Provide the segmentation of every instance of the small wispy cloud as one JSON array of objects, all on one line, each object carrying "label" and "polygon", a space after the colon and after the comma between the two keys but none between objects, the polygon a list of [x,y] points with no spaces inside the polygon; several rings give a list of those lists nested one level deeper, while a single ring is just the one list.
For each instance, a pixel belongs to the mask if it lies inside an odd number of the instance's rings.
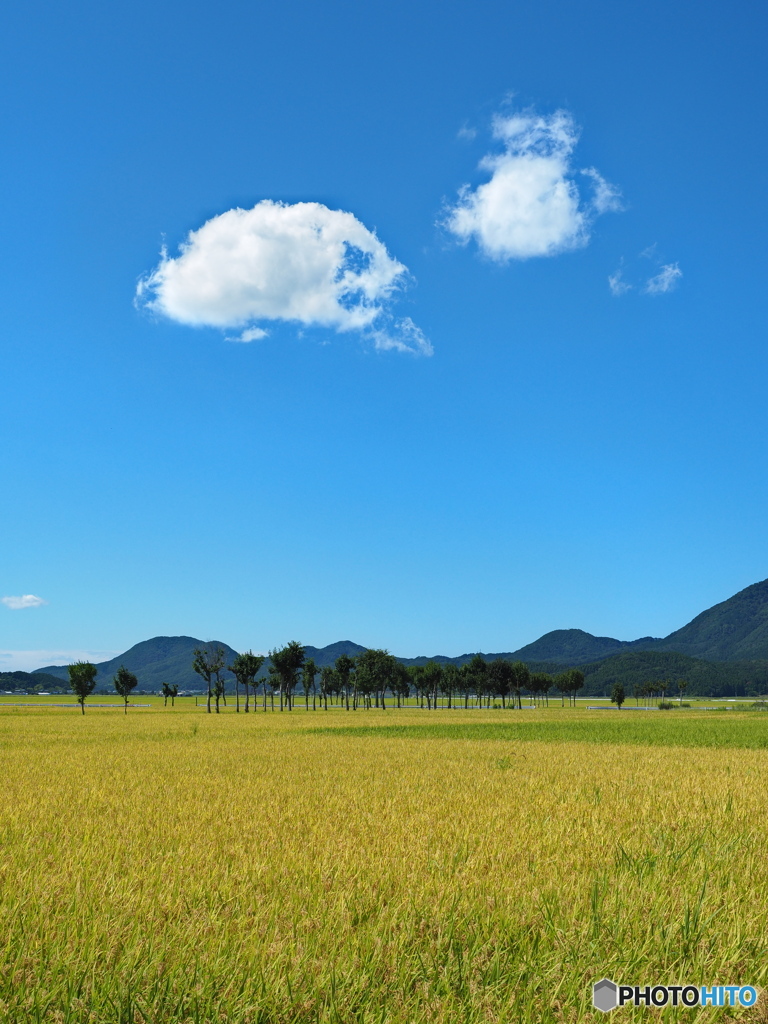
[{"label": "small wispy cloud", "polygon": [[664,294],[674,289],[683,275],[679,267],[678,263],[671,263],[663,266],[659,273],[649,279],[646,284],[645,289],[646,294],[653,295],[657,295]]},{"label": "small wispy cloud", "polygon": [[[492,136],[502,144],[499,152],[486,154],[479,167],[490,174],[489,180],[472,189],[468,184],[460,190],[457,202],[447,209],[442,223],[462,244],[474,240],[485,255],[497,261],[517,260],[554,255],[586,245],[589,241],[592,222],[599,215],[622,208],[619,190],[604,179],[594,167],[579,169],[572,163],[580,132],[568,111],[560,110],[549,116],[527,111],[495,116]],[[576,181],[578,175],[591,181],[592,193],[583,198]]]},{"label": "small wispy cloud", "polygon": [[38,607],[49,603],[42,598],[32,594],[13,596],[7,596],[0,598],[0,602],[10,609],[17,610]]},{"label": "small wispy cloud", "polygon": [[[182,324],[241,330],[239,336],[229,341],[252,342],[267,336],[263,322],[291,322],[304,327],[324,327],[340,332],[357,332],[375,343],[381,330],[396,336],[398,327],[391,310],[392,299],[408,280],[408,269],[390,255],[381,240],[349,211],[333,210],[317,202],[283,203],[264,199],[251,209],[232,209],[212,218],[188,236],[175,257],[164,251],[156,268],[138,282],[136,294],[137,305]],[[409,344],[409,331],[390,348],[427,355],[426,346]]]},{"label": "small wispy cloud", "polygon": [[430,356],[434,353],[433,347],[420,328],[408,316],[396,322],[394,331],[389,331],[385,329],[372,332],[372,338],[375,348],[381,351],[392,350]]},{"label": "small wispy cloud", "polygon": [[267,330],[256,327],[244,329],[237,337],[227,337],[226,340],[235,342],[248,343],[266,338],[270,334]]},{"label": "small wispy cloud", "polygon": [[459,128],[457,134],[457,138],[463,141],[471,141],[475,139],[477,135],[477,130],[466,123]]},{"label": "small wispy cloud", "polygon": [[[624,260],[623,257],[616,271],[608,276],[608,283],[610,291],[613,296],[619,297],[635,289],[641,294],[654,296],[668,293],[676,287],[683,274],[677,262],[661,265],[657,273],[644,281],[638,280],[633,284],[624,279]],[[659,265],[661,261],[656,256],[656,243],[639,253],[639,258],[653,260]]]},{"label": "small wispy cloud", "polygon": [[600,215],[609,212],[621,212],[624,208],[624,203],[620,190],[603,178],[595,168],[586,168],[580,172],[592,180],[594,187],[594,194],[592,198],[592,206],[596,214]]},{"label": "small wispy cloud", "polygon": [[623,271],[619,269],[608,277],[609,286],[611,293],[615,296],[620,296],[631,290],[633,286],[623,280]]}]

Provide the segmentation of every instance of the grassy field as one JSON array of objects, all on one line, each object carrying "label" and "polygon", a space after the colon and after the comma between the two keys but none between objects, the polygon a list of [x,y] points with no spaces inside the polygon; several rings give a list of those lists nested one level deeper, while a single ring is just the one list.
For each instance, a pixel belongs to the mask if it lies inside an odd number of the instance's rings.
[{"label": "grassy field", "polygon": [[[555,1022],[609,1020],[591,1009],[591,983],[604,975],[625,983],[768,984],[768,792],[768,714],[730,712],[612,713],[556,708],[541,711],[345,712],[207,716],[188,699],[166,709],[155,698],[135,698],[151,707],[132,711],[71,709],[13,707],[7,695],[0,710],[1,811],[0,1022],[298,1024],[526,1021]],[[763,1002],[751,1010],[616,1011],[617,1019],[768,1020]]]}]

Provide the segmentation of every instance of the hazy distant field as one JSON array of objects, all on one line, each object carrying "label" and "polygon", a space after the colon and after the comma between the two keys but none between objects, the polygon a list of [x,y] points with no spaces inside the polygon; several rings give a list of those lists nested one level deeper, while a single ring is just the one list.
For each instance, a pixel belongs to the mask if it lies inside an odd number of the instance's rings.
[{"label": "hazy distant field", "polygon": [[[207,716],[188,699],[166,709],[153,698],[135,698],[154,707],[134,711],[0,708],[2,879],[0,1021],[141,1022],[437,1022],[610,1020],[591,1009],[591,982],[604,975],[632,983],[764,983],[768,970],[768,714],[728,712],[610,713],[585,710],[307,713]],[[725,1019],[730,1010],[680,1011],[686,1019]],[[761,1007],[739,1012],[741,1020],[764,1020]]]}]

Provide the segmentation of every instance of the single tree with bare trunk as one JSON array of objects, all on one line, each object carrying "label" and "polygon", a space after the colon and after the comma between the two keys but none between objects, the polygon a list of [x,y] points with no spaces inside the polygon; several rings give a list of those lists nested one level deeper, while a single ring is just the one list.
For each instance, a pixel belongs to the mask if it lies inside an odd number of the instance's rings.
[{"label": "single tree with bare trunk", "polygon": [[[349,692],[351,683],[353,679],[356,665],[355,659],[345,654],[341,654],[335,663],[335,669],[340,687],[345,696],[346,710],[349,711]],[[355,690],[353,698],[353,710],[356,709],[357,690],[355,685]]]},{"label": "single tree with bare trunk", "polygon": [[336,691],[338,684],[338,679],[336,671],[331,665],[326,665],[321,668],[320,696],[326,712],[328,708],[328,696]]},{"label": "single tree with bare trunk", "polygon": [[302,672],[302,682],[305,698],[306,711],[309,711],[309,692],[312,691],[313,697],[313,710],[315,710],[315,679],[319,671],[318,667],[313,658],[309,658],[304,661]]},{"label": "single tree with bare trunk", "polygon": [[70,688],[76,696],[84,716],[84,706],[86,697],[92,693],[95,687],[95,679],[98,670],[94,664],[82,661],[78,661],[68,666]]},{"label": "single tree with bare trunk", "polygon": [[130,672],[121,665],[113,679],[114,688],[124,701],[124,713],[127,714],[127,708],[131,692],[137,686],[138,682],[136,675]]}]

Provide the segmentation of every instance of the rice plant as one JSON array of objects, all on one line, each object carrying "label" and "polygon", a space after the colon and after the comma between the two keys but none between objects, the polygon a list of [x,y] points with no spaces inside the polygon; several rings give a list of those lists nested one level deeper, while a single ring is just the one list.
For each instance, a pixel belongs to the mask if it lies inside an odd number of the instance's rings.
[{"label": "rice plant", "polygon": [[[6,710],[0,718],[2,761],[0,1022],[203,1024],[321,1024],[520,1021],[534,1023],[606,1020],[591,1007],[591,983],[604,975],[630,983],[763,984],[768,965],[768,865],[765,726],[759,715],[695,715],[626,724],[569,710],[546,713],[553,730],[501,730],[494,712],[453,712],[449,726],[427,726],[418,710],[393,711],[382,729],[382,713],[358,711],[355,730],[343,712],[329,713],[320,730],[317,715],[208,715],[189,705],[140,713]],[[754,1010],[621,1010],[622,1019],[660,1018],[764,1020],[760,1003]],[[719,724],[729,742],[718,746],[709,730]],[[670,745],[667,728],[680,729],[681,744]],[[747,742],[737,745],[730,730],[741,727]],[[582,719],[588,733],[570,732]]]}]

